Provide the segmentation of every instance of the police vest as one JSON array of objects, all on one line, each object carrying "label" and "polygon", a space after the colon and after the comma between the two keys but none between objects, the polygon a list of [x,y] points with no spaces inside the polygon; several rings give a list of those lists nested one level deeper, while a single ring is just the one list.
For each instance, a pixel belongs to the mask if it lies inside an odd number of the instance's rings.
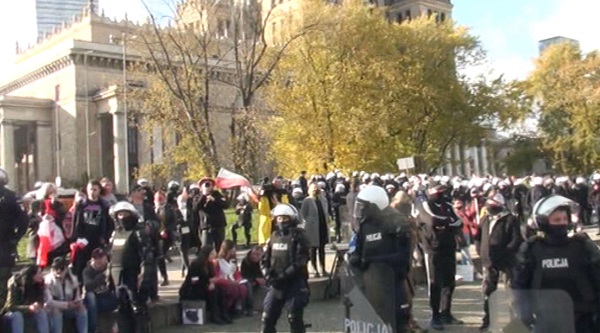
[{"label": "police vest", "polygon": [[271,267],[277,275],[282,275],[285,271],[294,261],[295,248],[296,246],[293,232],[291,232],[287,235],[284,235],[278,232],[277,232],[272,235],[271,240]]},{"label": "police vest", "polygon": [[591,281],[590,274],[584,264],[584,258],[585,254],[584,245],[584,240],[578,237],[572,237],[566,245],[562,246],[549,245],[539,240],[532,243],[532,254],[536,265],[534,270],[532,282],[532,289],[547,289],[562,290],[569,294],[572,300],[576,313],[585,313],[593,311],[595,308],[594,299],[595,301],[594,291]]},{"label": "police vest", "polygon": [[398,252],[398,238],[396,234],[382,229],[382,226],[367,222],[361,225],[359,242],[361,243],[362,252],[361,255],[362,260],[366,262],[372,261],[376,261],[395,254]]}]

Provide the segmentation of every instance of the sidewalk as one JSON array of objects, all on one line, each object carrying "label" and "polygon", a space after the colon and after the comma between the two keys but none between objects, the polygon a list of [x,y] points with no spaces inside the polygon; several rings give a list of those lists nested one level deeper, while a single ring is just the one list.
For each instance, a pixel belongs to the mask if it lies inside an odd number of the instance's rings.
[{"label": "sidewalk", "polygon": [[[480,280],[470,283],[466,283],[458,286],[454,295],[452,312],[456,317],[465,321],[465,325],[457,326],[446,326],[445,332],[456,333],[462,332],[466,333],[477,332],[483,312]],[[343,322],[344,308],[339,299],[324,301],[312,301],[305,310],[305,321],[312,325],[306,332],[331,333],[343,333]],[[219,326],[209,324],[201,326],[175,326],[157,329],[156,333],[188,333],[209,332],[213,333],[228,332],[259,332],[260,326],[260,315],[256,313],[254,317],[245,317],[237,319],[230,325]],[[423,328],[426,328],[430,317],[427,292],[425,286],[419,286],[414,301],[414,316]],[[169,276],[171,280],[170,286],[160,288],[160,294],[163,300],[176,301],[179,286],[183,280],[177,266],[179,258],[174,258],[174,263],[169,264]],[[278,332],[289,332],[285,310],[278,324]],[[585,230],[596,243],[600,243],[600,237],[596,235],[598,227],[585,227]],[[326,257],[327,267],[330,270],[334,259],[334,251],[328,249]],[[479,259],[472,246],[471,251],[474,259]],[[243,257],[246,251],[238,251],[238,258]]]}]

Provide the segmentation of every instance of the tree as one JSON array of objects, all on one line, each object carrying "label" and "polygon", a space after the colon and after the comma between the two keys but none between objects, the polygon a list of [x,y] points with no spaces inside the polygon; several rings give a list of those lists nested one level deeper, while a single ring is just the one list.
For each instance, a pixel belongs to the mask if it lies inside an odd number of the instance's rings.
[{"label": "tree", "polygon": [[542,139],[543,147],[552,153],[554,163],[559,171],[567,173],[588,173],[594,170],[600,161],[600,139],[599,135],[600,127],[600,59],[596,51],[583,55],[577,46],[570,44],[559,44],[546,49],[543,53],[535,62],[535,69],[523,84],[525,93],[535,102],[530,110],[538,117],[540,135]]},{"label": "tree", "polygon": [[340,6],[321,4],[310,8],[306,16],[315,15],[310,10],[325,14],[331,19],[320,29],[316,29],[305,35],[292,45],[280,63],[268,91],[268,102],[276,114],[272,122],[273,155],[283,173],[291,174],[304,167],[315,173],[333,169],[390,171],[396,169],[395,162],[398,157],[414,156],[418,171],[430,171],[444,161],[444,151],[454,143],[470,144],[479,142],[488,133],[484,124],[512,107],[501,79],[489,83],[483,80],[470,81],[456,70],[479,62],[485,57],[476,39],[469,35],[466,29],[449,22],[438,24],[434,19],[420,18],[404,24],[390,24],[380,12],[367,8],[360,2],[346,2]]},{"label": "tree", "polygon": [[[148,120],[147,130],[160,126],[167,127],[167,131],[175,131],[186,145],[185,149],[171,149],[171,159],[178,160],[190,166],[192,162],[203,165],[198,171],[214,175],[219,168],[231,162],[235,171],[256,178],[259,174],[260,165],[264,160],[264,138],[257,124],[268,117],[257,95],[266,83],[271,73],[289,46],[293,41],[316,25],[314,19],[297,25],[272,43],[269,29],[276,6],[266,7],[261,2],[225,0],[189,0],[174,6],[171,19],[174,25],[166,27],[161,25],[161,21],[150,11],[150,23],[136,33],[141,37],[132,41],[140,53],[145,55],[142,70],[148,76],[149,88],[138,95],[144,103],[144,118]],[[224,127],[224,114],[228,114],[228,138]],[[223,140],[229,141],[228,149],[218,147]],[[228,100],[224,106],[222,100]]]}]

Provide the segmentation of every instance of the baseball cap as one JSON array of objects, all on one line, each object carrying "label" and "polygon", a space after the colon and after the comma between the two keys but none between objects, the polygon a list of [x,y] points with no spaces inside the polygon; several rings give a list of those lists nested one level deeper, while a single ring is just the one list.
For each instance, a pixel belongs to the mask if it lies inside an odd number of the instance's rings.
[{"label": "baseball cap", "polygon": [[107,255],[107,253],[101,248],[97,248],[92,251],[91,258],[95,259],[99,259]]}]

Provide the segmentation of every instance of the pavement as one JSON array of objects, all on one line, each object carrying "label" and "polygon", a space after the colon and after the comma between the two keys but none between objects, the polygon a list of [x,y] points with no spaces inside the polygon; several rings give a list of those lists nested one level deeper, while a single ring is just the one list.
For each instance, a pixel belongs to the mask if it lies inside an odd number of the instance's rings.
[{"label": "pavement", "polygon": [[[483,312],[482,299],[480,281],[468,283],[463,283],[458,286],[454,294],[452,311],[454,316],[464,321],[465,325],[446,326],[445,332],[477,332]],[[312,325],[306,332],[325,333],[343,333],[343,327],[344,307],[339,299],[321,301],[312,301],[305,310],[305,322]],[[253,317],[242,317],[234,320],[234,324],[226,325],[216,325],[208,324],[200,326],[172,326],[155,330],[156,333],[188,333],[209,332],[213,333],[230,332],[259,332],[260,326],[260,314],[256,313]],[[179,270],[179,259],[174,257],[174,263],[169,264],[169,274],[171,285],[164,287],[160,287],[161,302],[176,302],[178,297],[178,289],[183,279]],[[415,318],[423,328],[427,328],[430,315],[427,293],[425,286],[418,286],[413,305],[413,313]],[[289,328],[284,311],[278,323],[278,332],[289,332]],[[585,230],[596,243],[600,243],[600,237],[596,235],[597,227],[586,227]],[[334,251],[328,249],[327,258],[327,268],[331,268],[334,257]],[[238,251],[238,257],[242,258],[246,251]],[[472,247],[472,253],[475,260],[477,256]]]}]

